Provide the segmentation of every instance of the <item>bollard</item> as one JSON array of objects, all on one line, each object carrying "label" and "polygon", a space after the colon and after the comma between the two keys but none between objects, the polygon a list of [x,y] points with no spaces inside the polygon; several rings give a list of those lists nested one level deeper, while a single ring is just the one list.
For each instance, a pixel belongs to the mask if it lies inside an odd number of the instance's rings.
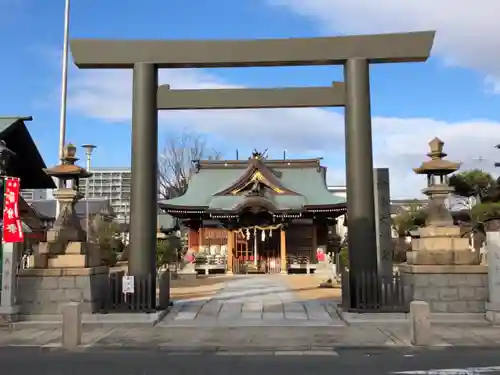
[{"label": "bollard", "polygon": [[410,304],[410,334],[411,344],[417,346],[426,346],[431,344],[431,336],[430,313],[429,304],[424,301],[412,301]]},{"label": "bollard", "polygon": [[75,350],[81,345],[82,325],[81,303],[72,302],[65,305],[62,310],[62,317],[63,321],[62,330],[62,348],[69,350]]},{"label": "bollard", "polygon": [[159,279],[159,307],[161,310],[165,310],[168,308],[170,301],[170,280],[171,276],[170,271],[168,268],[165,271],[160,274]]}]

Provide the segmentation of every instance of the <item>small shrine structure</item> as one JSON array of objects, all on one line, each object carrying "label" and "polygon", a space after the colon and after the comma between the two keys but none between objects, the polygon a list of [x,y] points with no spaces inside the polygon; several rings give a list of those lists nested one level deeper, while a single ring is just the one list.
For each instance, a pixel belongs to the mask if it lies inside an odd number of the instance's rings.
[{"label": "small shrine structure", "polygon": [[461,236],[460,228],[454,224],[451,214],[446,206],[446,202],[453,190],[448,181],[448,175],[459,169],[460,163],[444,160],[447,154],[443,152],[444,142],[437,137],[429,142],[430,150],[428,154],[431,160],[423,162],[420,167],[414,169],[415,173],[427,176],[427,187],[421,191],[428,197],[427,216],[425,227],[418,229],[420,237],[412,240],[412,249],[407,254],[407,263],[399,267],[404,281],[409,287],[411,300],[423,300],[429,302],[431,311],[437,313],[484,313],[487,294],[487,268],[480,264],[479,252],[472,251],[469,246],[469,239]]}]

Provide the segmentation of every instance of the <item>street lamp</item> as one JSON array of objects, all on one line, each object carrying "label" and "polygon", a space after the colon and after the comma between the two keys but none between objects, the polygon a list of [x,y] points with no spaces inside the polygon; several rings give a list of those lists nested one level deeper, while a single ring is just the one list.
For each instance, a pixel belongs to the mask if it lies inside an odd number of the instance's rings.
[{"label": "street lamp", "polygon": [[[86,205],[86,240],[88,243],[89,239],[89,196],[90,198],[89,189],[89,182],[90,178],[89,178],[87,179],[86,180],[86,201],[85,199]],[[91,157],[94,150],[97,146],[90,144],[85,144],[81,146],[85,151],[86,159],[86,168],[87,172],[90,172],[91,166]]]},{"label": "street lamp", "polygon": [[0,175],[2,178],[7,175],[7,173],[9,165],[11,159],[17,155],[14,152],[8,148],[5,141],[4,140],[0,140]]}]

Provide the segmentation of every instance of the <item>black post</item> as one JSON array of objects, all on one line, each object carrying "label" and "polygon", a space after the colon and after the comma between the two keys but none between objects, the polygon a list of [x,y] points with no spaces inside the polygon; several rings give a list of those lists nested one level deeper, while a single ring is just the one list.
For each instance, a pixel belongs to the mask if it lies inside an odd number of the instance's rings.
[{"label": "black post", "polygon": [[[373,178],[372,134],[370,96],[369,64],[366,59],[357,58],[346,60],[344,71],[346,90],[345,120],[346,152],[346,171],[347,193],[349,261],[351,278],[366,272],[371,273],[377,273],[377,254]],[[352,292],[358,288],[351,288]]]},{"label": "black post", "polygon": [[132,119],[132,171],[130,215],[130,234],[129,275],[133,276],[138,280],[151,280],[152,293],[156,290],[155,282],[156,278],[156,239],[157,217],[157,180],[158,126],[157,103],[158,73],[157,65],[145,63],[136,63],[133,69],[133,96]]}]

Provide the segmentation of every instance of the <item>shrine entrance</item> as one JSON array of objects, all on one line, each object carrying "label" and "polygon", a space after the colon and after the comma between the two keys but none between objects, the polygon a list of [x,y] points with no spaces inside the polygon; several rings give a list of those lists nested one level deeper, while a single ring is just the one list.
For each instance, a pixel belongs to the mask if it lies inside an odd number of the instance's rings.
[{"label": "shrine entrance", "polygon": [[277,226],[263,227],[256,226],[252,228],[244,228],[234,232],[235,237],[235,245],[233,251],[233,261],[232,270],[234,274],[263,273],[280,273],[282,270],[281,262],[280,239],[280,231]]},{"label": "shrine entrance", "polygon": [[[345,107],[346,175],[349,223],[348,234],[350,271],[378,274],[378,268],[373,169],[372,136],[369,68],[371,64],[413,62],[425,61],[429,57],[435,34],[432,30],[421,32],[331,37],[246,40],[119,40],[79,39],[70,41],[74,64],[83,69],[133,69],[132,132],[132,175],[129,272],[137,280],[149,280],[156,272],[155,259],[157,221],[158,139],[158,110],[201,110],[270,108]],[[243,89],[172,90],[169,85],[158,86],[158,73],[159,69],[245,67],[306,66],[313,65],[343,65],[345,82],[321,87],[294,87]],[[300,208],[312,214],[323,212],[317,205],[303,201]],[[198,212],[215,215],[224,212],[211,212],[204,202],[198,202]],[[301,195],[289,190],[278,194],[294,196],[293,203]],[[353,277],[351,281],[353,291],[362,288]],[[175,215],[183,215],[185,207],[179,204]],[[286,212],[280,212],[280,217],[287,219]],[[156,290],[153,284],[150,293]],[[352,308],[357,302],[353,299]]]}]

